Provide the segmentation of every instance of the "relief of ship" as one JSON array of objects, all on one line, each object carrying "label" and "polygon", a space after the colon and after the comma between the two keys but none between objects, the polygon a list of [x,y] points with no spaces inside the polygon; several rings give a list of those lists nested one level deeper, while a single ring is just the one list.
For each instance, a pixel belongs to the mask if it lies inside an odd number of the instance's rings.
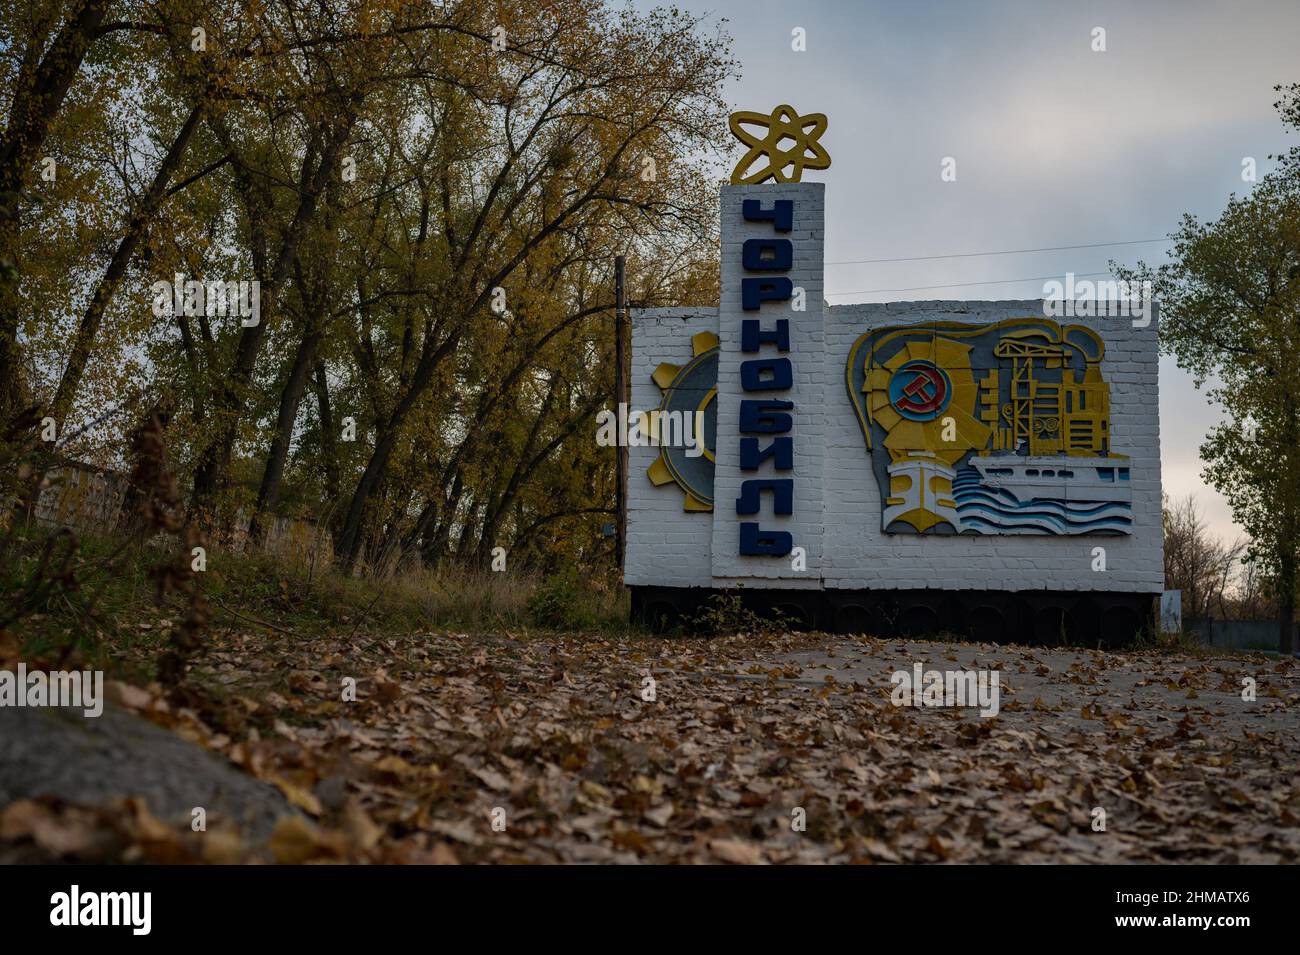
[{"label": "relief of ship", "polygon": [[1131,526],[1132,485],[1128,458],[1072,455],[1003,455],[972,456],[952,482],[960,533],[1044,533],[1049,534],[1126,533]]},{"label": "relief of ship", "polygon": [[972,457],[968,464],[978,470],[985,485],[1008,491],[1023,501],[1037,498],[1100,501],[1131,502],[1130,466],[1127,459],[1112,457],[994,455]]}]

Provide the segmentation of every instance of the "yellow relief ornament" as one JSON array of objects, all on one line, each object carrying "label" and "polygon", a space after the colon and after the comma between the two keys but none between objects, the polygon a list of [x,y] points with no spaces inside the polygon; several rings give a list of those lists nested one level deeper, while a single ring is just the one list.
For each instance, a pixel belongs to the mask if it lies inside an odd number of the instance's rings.
[{"label": "yellow relief ornament", "polygon": [[[827,128],[827,116],[818,112],[801,117],[790,105],[779,105],[768,115],[756,112],[744,111],[733,113],[729,120],[730,131],[749,149],[733,170],[730,181],[734,185],[746,185],[762,183],[770,178],[779,183],[800,182],[804,169],[819,170],[830,168],[831,157],[818,140]],[[756,172],[748,173],[749,168],[762,157],[767,157],[768,163]],[[761,137],[744,126],[754,126],[767,132]],[[788,148],[781,148],[787,141],[793,144]],[[786,174],[787,167],[794,167]]]},{"label": "yellow relief ornament", "polygon": [[[711,332],[700,332],[692,337],[692,359],[684,367],[665,362],[658,365],[651,377],[663,394],[660,406],[651,416],[650,438],[661,447],[660,454],[648,470],[649,480],[657,486],[675,483],[684,494],[684,510],[690,512],[712,512],[716,442],[717,375],[720,352],[719,337]],[[697,443],[694,449],[671,440],[674,429],[680,436],[683,424],[694,425],[700,426],[692,432]]]}]

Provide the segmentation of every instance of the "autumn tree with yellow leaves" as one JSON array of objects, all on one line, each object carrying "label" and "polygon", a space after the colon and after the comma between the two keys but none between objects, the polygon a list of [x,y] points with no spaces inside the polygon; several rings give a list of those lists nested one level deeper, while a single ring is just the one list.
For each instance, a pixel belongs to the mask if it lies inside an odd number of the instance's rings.
[{"label": "autumn tree with yellow leaves", "polygon": [[[1207,223],[1187,214],[1176,231],[1169,264],[1118,270],[1120,277],[1132,282],[1149,281],[1160,303],[1161,345],[1195,376],[1198,385],[1217,378],[1208,395],[1226,411],[1226,420],[1212,428],[1201,448],[1205,479],[1226,497],[1237,523],[1245,529],[1251,540],[1246,556],[1253,571],[1268,578],[1278,602],[1279,652],[1291,654],[1300,574],[1300,146],[1294,146],[1243,196],[1230,196],[1220,217]],[[1279,90],[1283,97],[1275,104],[1287,128],[1300,133],[1300,83]]]},{"label": "autumn tree with yellow leaves", "polygon": [[[342,569],[393,567],[405,562],[486,564],[499,546],[517,562],[548,569],[609,555],[600,533],[614,499],[614,453],[595,446],[595,414],[613,401],[613,258],[628,257],[630,299],[642,305],[701,303],[716,298],[716,160],[726,128],[720,89],[733,72],[725,38],[681,11],[615,11],[597,0],[497,2],[212,3],[158,2],[10,2],[0,5],[5,124],[0,170],[6,226],[0,248],[0,402],[7,421],[25,410],[56,422],[58,441],[39,443],[42,473],[64,456],[120,468],[125,436],[148,414],[161,413],[191,516],[216,538],[245,530],[258,541],[277,514],[304,517],[329,527]],[[257,321],[158,293],[177,280],[257,284]]]}]

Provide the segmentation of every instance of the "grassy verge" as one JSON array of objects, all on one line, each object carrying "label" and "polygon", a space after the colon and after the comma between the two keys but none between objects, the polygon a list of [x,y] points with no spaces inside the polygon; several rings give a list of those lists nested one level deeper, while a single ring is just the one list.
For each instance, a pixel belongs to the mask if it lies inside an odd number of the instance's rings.
[{"label": "grassy verge", "polygon": [[[382,578],[345,577],[333,569],[258,553],[237,554],[209,548],[206,570],[196,577],[209,604],[209,627],[305,637],[325,633],[360,633],[385,636],[444,630],[472,632],[535,629],[587,629],[615,633],[627,631],[627,599],[612,578],[571,576],[543,579],[515,574],[452,569],[436,573],[420,567]],[[27,659],[76,658],[110,670],[121,670],[127,661],[145,661],[163,648],[186,609],[174,593],[159,601],[154,572],[175,557],[175,544],[162,539],[139,544],[112,537],[59,538],[50,557],[45,554],[51,531],[40,527],[19,538],[0,568],[0,592],[6,600],[7,629]]]}]

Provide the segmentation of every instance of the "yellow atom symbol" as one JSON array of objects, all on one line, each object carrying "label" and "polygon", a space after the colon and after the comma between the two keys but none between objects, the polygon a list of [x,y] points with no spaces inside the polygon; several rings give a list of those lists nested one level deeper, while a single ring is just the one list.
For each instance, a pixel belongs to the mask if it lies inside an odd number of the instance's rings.
[{"label": "yellow atom symbol", "polygon": [[[735,168],[731,177],[731,184],[757,184],[771,178],[780,183],[800,181],[804,168],[817,170],[829,168],[831,160],[826,150],[818,141],[828,125],[825,114],[816,113],[801,117],[790,105],[780,105],[770,115],[746,111],[732,113],[728,124],[732,133],[749,148]],[[747,174],[748,168],[763,156],[768,157],[768,164],[754,173]],[[766,135],[760,139],[756,132],[744,129],[745,125],[757,126],[760,131],[766,129]],[[792,170],[788,175],[784,170],[792,166]]]}]

